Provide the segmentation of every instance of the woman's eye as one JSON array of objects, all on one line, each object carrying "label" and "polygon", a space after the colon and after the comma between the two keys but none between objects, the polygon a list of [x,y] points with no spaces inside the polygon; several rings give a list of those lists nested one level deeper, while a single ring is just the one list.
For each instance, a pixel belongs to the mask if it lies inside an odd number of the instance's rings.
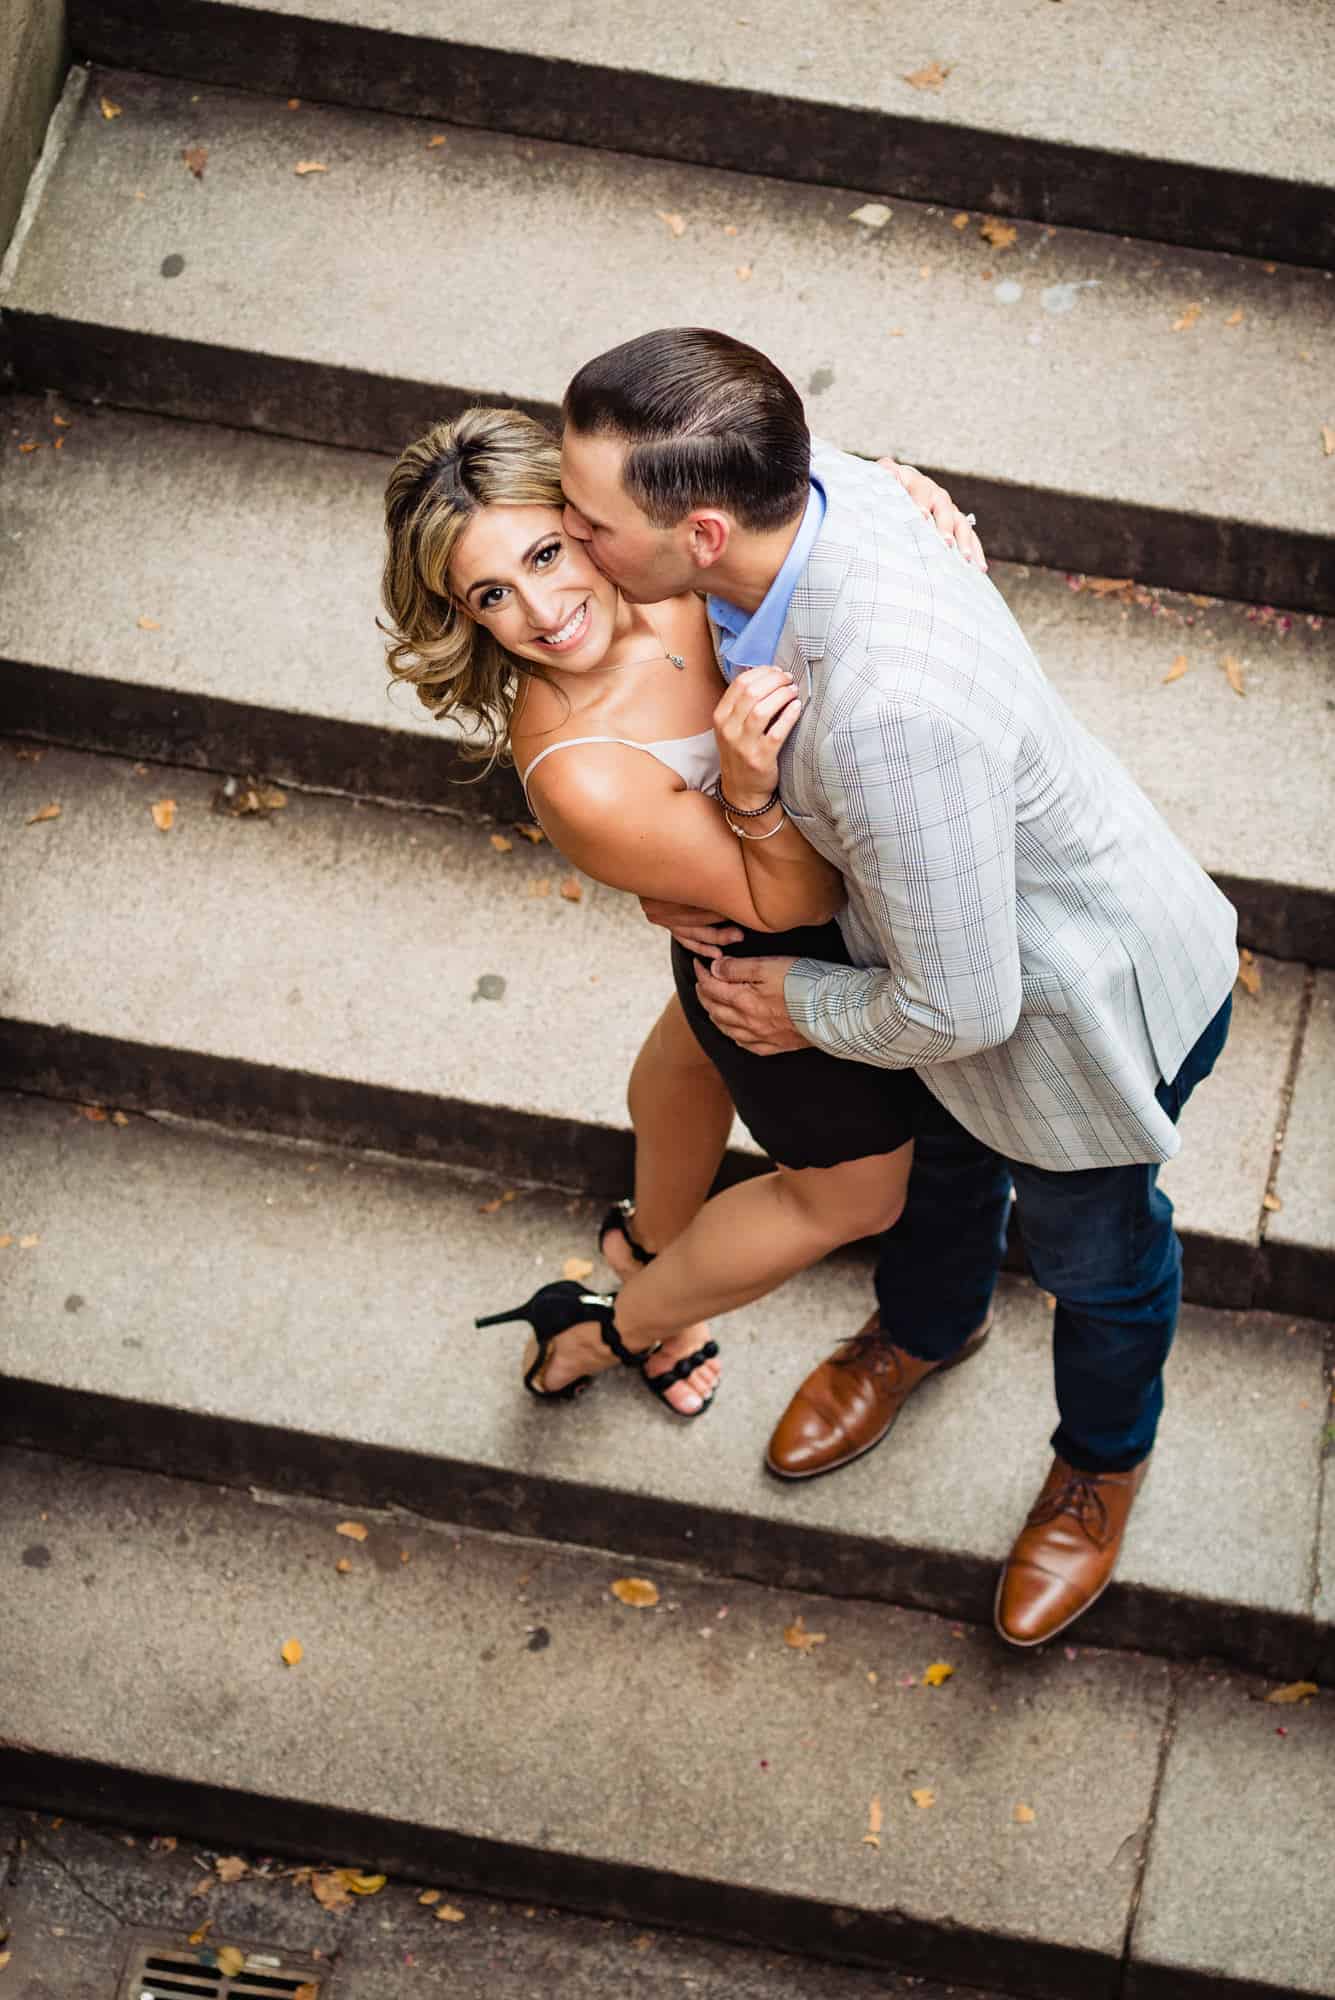
[{"label": "woman's eye", "polygon": [[485,591],[479,601],[479,608],[484,611],[495,608],[503,594],[497,587]]},{"label": "woman's eye", "polygon": [[561,551],[561,542],[553,541],[536,552],[533,560],[536,567],[549,567]]}]

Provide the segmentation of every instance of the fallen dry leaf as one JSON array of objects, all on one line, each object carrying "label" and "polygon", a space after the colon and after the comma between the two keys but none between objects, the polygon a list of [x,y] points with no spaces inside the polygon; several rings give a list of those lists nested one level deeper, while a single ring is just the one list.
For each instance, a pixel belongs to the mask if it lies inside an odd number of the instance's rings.
[{"label": "fallen dry leaf", "polygon": [[304,1650],[299,1640],[293,1638],[286,1641],[281,1650],[281,1658],[289,1667],[293,1667],[301,1662],[304,1656]]},{"label": "fallen dry leaf", "polygon": [[188,1941],[191,1946],[198,1946],[203,1944],[212,1925],[212,1919],[207,1919],[204,1923],[189,1935]]},{"label": "fallen dry leaf", "polygon": [[99,100],[100,109],[104,119],[110,121],[122,115],[123,108],[103,95]]},{"label": "fallen dry leaf", "polygon": [[1208,596],[1196,594],[1189,594],[1188,601],[1194,606],[1201,609],[1210,608],[1215,604],[1216,600]]},{"label": "fallen dry leaf", "polygon": [[64,449],[66,439],[62,436],[58,436],[53,441],[53,450],[58,452]]},{"label": "fallen dry leaf", "polygon": [[1079,588],[1099,598],[1134,589],[1134,580],[1129,578],[1086,577]]},{"label": "fallen dry leaf", "polygon": [[551,884],[549,879],[544,877],[529,883],[527,893],[532,898],[542,899],[550,895]]},{"label": "fallen dry leaf", "polygon": [[938,61],[934,61],[914,72],[905,75],[902,79],[918,90],[937,90],[941,88],[951,72],[953,65],[944,65]]},{"label": "fallen dry leaf", "polygon": [[1245,689],[1242,664],[1234,655],[1224,655],[1221,664],[1231,687],[1236,694],[1245,698]]},{"label": "fallen dry leaf", "polygon": [[955,214],[951,219],[951,226],[958,231],[964,230],[968,225],[971,219],[970,212],[962,211]]},{"label": "fallen dry leaf", "polygon": [[297,162],[294,168],[294,173],[298,176],[304,176],[317,173],[326,173],[329,169],[324,163],[311,160]]},{"label": "fallen dry leaf", "polygon": [[923,1675],[924,1684],[934,1688],[940,1687],[944,1682],[954,1674],[955,1670],[953,1666],[944,1662],[934,1662],[928,1666]]},{"label": "fallen dry leaf", "polygon": [[1324,424],[1321,427],[1321,434],[1323,450],[1323,455],[1328,456],[1335,455],[1335,426]]},{"label": "fallen dry leaf", "polygon": [[735,267],[736,275],[739,281],[744,282],[749,282],[753,275],[753,267],[749,265],[742,265]]},{"label": "fallen dry leaf", "polygon": [[36,1233],[20,1235],[17,1246],[21,1249],[28,1249],[39,1246],[41,1241],[40,1235]]},{"label": "fallen dry leaf", "polygon": [[1266,1703],[1272,1705],[1289,1705],[1306,1702],[1318,1694],[1318,1684],[1308,1681],[1298,1681],[1274,1689],[1263,1698]]},{"label": "fallen dry leaf", "polygon": [[355,1895],[364,1897],[379,1893],[386,1885],[388,1877],[383,1873],[367,1874],[352,1870],[342,1870],[341,1873],[349,1890]]},{"label": "fallen dry leaf", "polygon": [[332,1912],[351,1906],[351,1898],[339,1870],[316,1871],[310,1878],[310,1885],[313,1897],[326,1910]]},{"label": "fallen dry leaf", "polygon": [[1248,949],[1244,948],[1240,951],[1237,981],[1253,998],[1259,996],[1262,986],[1261,967],[1256,963],[1254,954]]},{"label": "fallen dry leaf", "polygon": [[792,1649],[809,1654],[814,1648],[827,1642],[827,1634],[807,1631],[803,1617],[799,1615],[784,1631],[783,1636],[785,1644]]},{"label": "fallen dry leaf", "polygon": [[664,223],[674,238],[680,238],[685,232],[687,225],[686,221],[681,214],[675,212],[655,211],[656,217]]},{"label": "fallen dry leaf", "polygon": [[573,876],[569,876],[560,881],[559,892],[562,899],[572,902],[579,902],[582,898],[582,886],[577,878]]},{"label": "fallen dry leaf", "polygon": [[989,218],[980,225],[980,236],[995,248],[1003,251],[1013,246],[1018,234],[1016,227],[998,220]]},{"label": "fallen dry leaf", "polygon": [[58,802],[50,802],[41,808],[27,820],[26,824],[31,825],[52,821],[60,817],[62,809]]},{"label": "fallen dry leaf", "polygon": [[1179,332],[1193,329],[1199,319],[1203,309],[1203,302],[1192,302],[1185,307],[1180,315],[1172,324],[1172,331]]},{"label": "fallen dry leaf", "polygon": [[466,1913],[461,1909],[450,1904],[444,1904],[435,1910],[436,1920],[452,1923],[460,1923],[465,1921]]},{"label": "fallen dry leaf", "polygon": [[116,1126],[122,1128],[127,1127],[130,1121],[127,1114],[119,1110],[115,1110],[111,1115],[111,1122]]},{"label": "fallen dry leaf", "polygon": [[538,826],[527,823],[519,823],[514,826],[515,833],[533,845],[541,844],[545,837],[542,831]]},{"label": "fallen dry leaf", "polygon": [[612,1595],[622,1603],[633,1608],[653,1608],[660,1600],[660,1592],[653,1582],[642,1578],[629,1577],[615,1580],[610,1587]]},{"label": "fallen dry leaf", "polygon": [[514,1201],[517,1197],[517,1192],[513,1190],[508,1190],[480,1205],[478,1212],[485,1214],[492,1214],[497,1212],[504,1206]]},{"label": "fallen dry leaf", "polygon": [[339,1535],[360,1543],[366,1542],[369,1532],[365,1525],[359,1522],[348,1520],[337,1525],[335,1532]]},{"label": "fallen dry leaf", "polygon": [[1036,1816],[1033,1808],[1024,1803],[1017,1803],[1013,1810],[1013,1818],[1016,1823],[1029,1824],[1035,1821]]},{"label": "fallen dry leaf", "polygon": [[188,169],[196,179],[202,180],[209,155],[207,148],[199,145],[183,148],[181,156]]},{"label": "fallen dry leaf", "polygon": [[4,1970],[10,1962],[13,1954],[8,1950],[0,1951],[0,1971]]},{"label": "fallen dry leaf", "polygon": [[1224,320],[1225,327],[1234,327],[1243,323],[1245,316],[1243,309],[1238,308]]},{"label": "fallen dry leaf", "polygon": [[287,109],[294,110],[300,107],[301,101],[298,97],[292,97],[287,100]]},{"label": "fallen dry leaf", "polygon": [[882,1807],[880,1797],[875,1794],[870,1801],[868,1812],[868,1828],[862,1837],[862,1843],[879,1849],[883,1820]]},{"label": "fallen dry leaf", "polygon": [[31,455],[43,448],[43,443],[39,441],[27,441],[19,444],[18,449],[21,455]]},{"label": "fallen dry leaf", "polygon": [[850,213],[848,218],[866,227],[880,229],[891,219],[892,212],[890,208],[880,203],[866,203]]},{"label": "fallen dry leaf", "polygon": [[315,1982],[305,1982],[295,1990],[291,2000],[319,2000],[319,1991]]},{"label": "fallen dry leaf", "polygon": [[594,1268],[591,1261],[577,1257],[569,1257],[564,1262],[562,1268],[562,1277],[568,1280],[580,1281],[590,1276]]},{"label": "fallen dry leaf", "polygon": [[162,629],[160,622],[146,615],[141,615],[136,621],[137,628],[144,631],[157,631]]},{"label": "fallen dry leaf", "polygon": [[242,1971],[246,1962],[246,1954],[235,1946],[219,1947],[217,1954],[217,1968],[226,1977],[234,1977]]},{"label": "fallen dry leaf", "polygon": [[912,1790],[910,1795],[913,1802],[919,1809],[928,1809],[936,1804],[936,1796],[933,1790],[929,1788],[920,1788]]},{"label": "fallen dry leaf", "polygon": [[1168,684],[1183,677],[1189,671],[1189,660],[1185,654],[1179,653],[1174,658],[1167,673],[1163,677],[1163,684]]},{"label": "fallen dry leaf", "polygon": [[211,1876],[205,1876],[195,1881],[191,1887],[190,1894],[192,1898],[203,1899],[209,1896],[215,1886],[215,1879]]},{"label": "fallen dry leaf", "polygon": [[86,1105],[77,1107],[77,1114],[90,1123],[105,1123],[108,1119],[108,1114],[104,1108],[96,1105]]},{"label": "fallen dry leaf", "polygon": [[153,803],[150,809],[155,826],[162,832],[169,832],[173,827],[177,808],[176,801],[170,798],[163,798]]},{"label": "fallen dry leaf", "polygon": [[1273,1193],[1267,1192],[1263,1197],[1262,1209],[1272,1213],[1281,1212],[1283,1205],[1282,1200]]},{"label": "fallen dry leaf", "polygon": [[352,1564],[349,1558],[343,1557],[338,1560],[335,1565],[336,1573],[343,1575],[351,1573],[352,1569]]},{"label": "fallen dry leaf", "polygon": [[444,147],[447,143],[447,137],[443,134],[435,134],[426,143],[428,149],[435,149]]},{"label": "fallen dry leaf", "polygon": [[437,1889],[426,1889],[419,1895],[418,1900],[420,1905],[429,1907],[433,1906],[441,1901],[442,1892]]},{"label": "fallen dry leaf", "polygon": [[0,1236],[0,1249],[6,1249],[12,1246],[14,1241],[12,1234],[4,1234]]},{"label": "fallen dry leaf", "polygon": [[287,794],[277,787],[259,784],[257,780],[250,778],[243,780],[228,776],[213,795],[211,803],[214,811],[227,816],[238,817],[253,816],[264,817],[287,806]]},{"label": "fallen dry leaf", "polygon": [[498,853],[511,853],[513,846],[512,841],[502,834],[492,833],[489,837],[489,843],[492,849]]}]

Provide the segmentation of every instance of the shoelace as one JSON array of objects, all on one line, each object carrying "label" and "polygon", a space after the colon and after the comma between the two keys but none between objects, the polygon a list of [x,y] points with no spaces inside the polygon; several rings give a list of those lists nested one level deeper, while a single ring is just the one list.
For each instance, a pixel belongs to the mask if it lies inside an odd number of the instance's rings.
[{"label": "shoelace", "polygon": [[1070,1513],[1076,1518],[1082,1530],[1096,1546],[1104,1547],[1112,1531],[1110,1516],[1096,1479],[1074,1471],[1053,1494],[1036,1504],[1029,1517],[1029,1525],[1042,1525],[1065,1513]]},{"label": "shoelace", "polygon": [[899,1358],[893,1346],[880,1332],[864,1332],[850,1338],[844,1345],[844,1349],[834,1357],[836,1365],[870,1365],[874,1372],[887,1374],[896,1379],[900,1373]]}]

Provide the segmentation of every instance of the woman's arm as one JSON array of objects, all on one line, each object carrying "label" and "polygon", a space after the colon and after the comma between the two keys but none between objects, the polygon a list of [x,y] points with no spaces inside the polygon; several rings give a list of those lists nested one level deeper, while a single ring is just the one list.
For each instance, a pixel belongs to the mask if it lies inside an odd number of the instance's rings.
[{"label": "woman's arm", "polygon": [[[530,800],[549,839],[571,862],[598,880],[642,897],[695,904],[754,931],[773,932],[823,922],[843,907],[843,880],[785,820],[771,840],[740,839],[729,829],[718,801],[675,785],[667,768],[638,750],[613,744],[582,745],[575,754],[548,759],[534,779]],[[775,811],[756,821],[738,819],[737,824],[763,832],[780,819]]]}]

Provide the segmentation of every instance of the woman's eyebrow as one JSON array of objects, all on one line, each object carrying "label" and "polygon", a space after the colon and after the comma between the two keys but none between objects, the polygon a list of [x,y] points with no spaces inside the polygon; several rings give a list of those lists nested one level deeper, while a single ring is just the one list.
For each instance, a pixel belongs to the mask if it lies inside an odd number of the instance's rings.
[{"label": "woman's eyebrow", "polygon": [[[537,538],[523,553],[520,559],[521,566],[529,562],[539,549],[548,543],[558,531],[551,529]],[[502,580],[482,578],[477,580],[466,589],[465,601],[471,598],[476,591],[493,587],[505,587]]]}]

